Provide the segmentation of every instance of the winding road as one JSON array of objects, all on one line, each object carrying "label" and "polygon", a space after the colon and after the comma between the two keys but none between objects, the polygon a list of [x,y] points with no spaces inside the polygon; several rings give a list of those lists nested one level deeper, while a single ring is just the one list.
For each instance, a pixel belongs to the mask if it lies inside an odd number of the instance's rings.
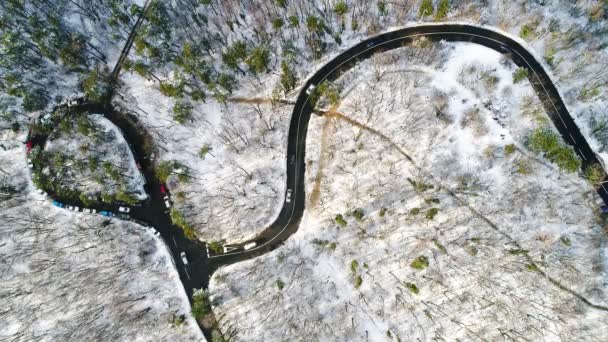
[{"label": "winding road", "polygon": [[[153,152],[153,141],[134,115],[121,113],[110,106],[86,103],[70,108],[78,111],[102,114],[122,130],[125,138],[131,145],[134,157],[141,166],[150,200],[137,207],[133,207],[130,215],[132,219],[157,230],[171,251],[183,285],[190,299],[195,288],[207,288],[211,274],[219,267],[253,258],[276,249],[297,230],[305,209],[305,150],[307,129],[313,109],[307,90],[327,80],[333,80],[360,60],[370,57],[374,53],[402,47],[413,40],[422,37],[435,41],[443,40],[475,43],[488,47],[508,56],[520,67],[528,69],[528,77],[549,116],[565,142],[573,146],[585,167],[601,164],[569,113],[557,89],[541,65],[528,50],[515,40],[496,31],[476,26],[457,24],[427,24],[397,30],[373,36],[346,50],[327,63],[305,82],[294,107],[289,128],[286,162],[286,188],[293,193],[290,201],[284,201],[282,209],[275,221],[254,239],[238,245],[236,249],[226,254],[208,255],[206,243],[188,240],[180,229],[172,224],[159,189],[160,185],[154,173],[154,161],[149,158]],[[36,145],[44,147],[47,137],[37,135],[29,137]],[[608,204],[608,190],[602,185],[596,190],[604,202]],[[180,251],[186,251],[190,264],[184,265],[179,257]],[[83,207],[82,203],[76,203],[48,194],[55,199]],[[243,245],[256,241],[256,247],[244,251]],[[97,209],[116,211],[117,205]],[[210,337],[210,331],[204,331],[206,337]],[[602,179],[607,180],[605,172]]]}]

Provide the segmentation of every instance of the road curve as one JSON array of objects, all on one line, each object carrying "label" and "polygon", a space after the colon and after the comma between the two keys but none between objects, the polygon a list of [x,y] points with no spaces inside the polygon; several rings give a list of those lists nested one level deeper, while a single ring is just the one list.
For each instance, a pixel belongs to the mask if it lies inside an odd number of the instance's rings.
[{"label": "road curve", "polygon": [[[275,221],[254,239],[239,245],[233,252],[208,256],[205,243],[189,241],[180,229],[172,224],[159,190],[159,183],[155,176],[153,161],[150,157],[153,152],[151,146],[152,140],[134,115],[120,113],[108,104],[95,104],[85,103],[71,109],[85,112],[102,114],[121,129],[126,140],[130,143],[134,157],[142,166],[142,171],[147,183],[146,187],[150,200],[132,209],[131,217],[144,224],[154,227],[160,234],[171,251],[182,282],[190,300],[194,288],[207,288],[211,274],[220,267],[256,257],[276,249],[297,230],[305,209],[305,144],[308,125],[313,110],[307,90],[310,86],[333,80],[360,60],[367,58],[376,52],[399,48],[417,38],[425,37],[433,41],[454,41],[475,43],[488,47],[508,56],[520,67],[528,69],[528,77],[549,116],[565,142],[571,145],[582,160],[584,167],[599,164],[599,161],[575,123],[548,74],[530,52],[515,40],[496,31],[476,26],[459,24],[425,24],[384,33],[369,38],[343,52],[326,64],[305,82],[295,104],[289,127],[286,162],[286,188],[292,191],[291,200],[284,202],[281,210]],[[27,138],[43,148],[47,136],[32,135]],[[608,204],[608,192],[602,184],[597,190],[604,202]],[[189,265],[184,265],[179,258],[180,251],[186,251],[190,261]],[[244,251],[243,245],[256,241],[256,247]],[[108,206],[99,208],[114,210],[116,206]],[[210,339],[210,331],[204,331],[206,337]],[[83,205],[77,201],[66,204]],[[603,178],[607,179],[605,172]]]},{"label": "road curve", "polygon": [[[325,81],[335,80],[345,71],[361,60],[369,57],[376,52],[400,48],[418,38],[425,37],[432,41],[451,41],[476,43],[495,50],[511,58],[515,64],[528,70],[528,79],[542,102],[545,110],[565,142],[572,146],[583,162],[583,167],[598,165],[599,161],[577,126],[560,96],[559,92],[542,66],[527,49],[509,36],[487,28],[462,24],[425,24],[383,33],[369,38],[343,52],[318,70],[304,85],[297,99],[290,122],[287,151],[286,188],[293,192],[291,202],[285,202],[275,222],[252,241],[257,242],[257,247],[209,257],[209,262],[212,271],[220,266],[234,263],[255,257],[275,249],[279,246],[297,230],[305,208],[305,189],[304,185],[305,161],[305,143],[308,125],[313,110],[306,90]],[[596,189],[604,202],[608,204],[608,192],[603,184]],[[607,180],[605,172],[602,179]]]}]

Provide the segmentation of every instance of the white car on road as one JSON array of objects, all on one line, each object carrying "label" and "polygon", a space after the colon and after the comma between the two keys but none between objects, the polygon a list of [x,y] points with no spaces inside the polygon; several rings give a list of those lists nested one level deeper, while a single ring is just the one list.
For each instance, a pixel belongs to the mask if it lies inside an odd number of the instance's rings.
[{"label": "white car on road", "polygon": [[180,254],[181,260],[183,261],[184,265],[188,265],[188,261],[185,251],[182,251]]},{"label": "white car on road", "polygon": [[122,213],[128,213],[130,212],[130,208],[129,207],[125,207],[119,206],[119,207],[118,211]]},{"label": "white car on road", "polygon": [[286,201],[286,203],[290,203],[292,198],[292,189],[288,189],[286,195],[285,203]]},{"label": "white car on road", "polygon": [[171,207],[171,203],[169,197],[170,196],[166,196],[163,198],[166,208],[170,208]]}]

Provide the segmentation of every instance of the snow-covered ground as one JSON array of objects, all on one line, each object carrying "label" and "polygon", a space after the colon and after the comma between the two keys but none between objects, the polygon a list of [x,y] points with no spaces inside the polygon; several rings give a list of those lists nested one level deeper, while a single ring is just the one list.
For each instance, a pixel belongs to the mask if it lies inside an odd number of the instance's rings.
[{"label": "snow-covered ground", "polygon": [[84,116],[85,121],[88,117],[90,128],[86,135],[78,129],[79,124],[75,123],[69,132],[61,131],[51,135],[54,139],[49,139],[46,146],[45,152],[53,155],[59,153],[65,156],[68,160],[65,164],[67,170],[58,175],[56,173],[60,172],[53,162],[46,171],[50,174],[54,174],[62,184],[62,187],[73,189],[86,196],[101,197],[102,194],[115,195],[119,192],[123,192],[141,200],[147,197],[143,186],[145,182],[143,175],[139,172],[131,151],[120,130],[108,120],[98,113]]},{"label": "snow-covered ground", "polygon": [[[180,182],[177,174],[169,178],[168,183],[177,207],[195,229],[200,240],[223,240],[235,242],[251,239],[274,220],[283,202],[286,140],[292,106],[279,103],[273,105],[265,101],[220,104],[213,100],[194,106],[192,120],[181,125],[173,121],[171,110],[176,101],[161,94],[154,83],[134,74],[126,74],[122,76],[128,96],[124,100],[127,106],[136,113],[152,135],[158,148],[160,161],[176,161],[185,166],[190,177],[187,182]],[[262,94],[263,88],[259,84],[261,99],[269,98],[269,94]],[[180,191],[184,196],[176,196]]]},{"label": "snow-covered ground", "polygon": [[[14,341],[96,340],[101,339],[138,341],[161,340],[199,341],[204,339],[190,312],[188,301],[168,251],[164,244],[149,231],[134,223],[112,220],[107,224],[102,217],[70,212],[53,207],[48,200],[35,192],[26,163],[24,141],[26,135],[3,131],[0,155],[1,174],[0,229],[0,274],[2,282],[0,295],[4,302],[1,310],[0,339]],[[184,322],[177,325],[183,315]]]},{"label": "snow-covered ground", "polygon": [[576,173],[562,173],[553,163],[527,150],[523,141],[533,128],[548,126],[548,120],[527,80],[513,83],[514,65],[497,53],[483,47],[465,43],[449,43],[419,49],[408,47],[381,54],[358,65],[335,82],[342,91],[342,101],[337,110],[311,120],[307,142],[307,209],[299,229],[284,247],[256,259],[219,270],[211,284],[216,316],[237,333],[237,340],[332,340],[387,340],[475,339],[490,340],[512,338],[602,341],[607,333],[608,312],[589,307],[573,296],[573,292],[600,306],[608,307],[608,256],[606,252],[606,236],[596,216],[598,198],[591,186]]}]

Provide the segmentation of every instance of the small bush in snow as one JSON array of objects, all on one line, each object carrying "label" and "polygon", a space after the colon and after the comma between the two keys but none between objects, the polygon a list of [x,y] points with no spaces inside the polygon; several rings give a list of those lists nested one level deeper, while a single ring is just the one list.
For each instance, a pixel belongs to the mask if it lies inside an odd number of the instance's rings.
[{"label": "small bush in snow", "polygon": [[528,145],[531,150],[538,153],[541,152],[551,161],[556,164],[562,170],[568,172],[576,172],[581,166],[581,161],[575,153],[572,147],[566,145],[560,142],[558,135],[551,130],[539,128],[533,131],[530,135],[527,140]]},{"label": "small bush in snow", "polygon": [[432,0],[423,0],[420,6],[418,13],[419,17],[426,17],[431,15],[434,11]]},{"label": "small bush in snow", "polygon": [[275,284],[278,289],[278,290],[282,290],[284,287],[284,283],[281,279],[277,279]]},{"label": "small bush in snow", "polygon": [[426,214],[426,218],[430,220],[434,219],[434,218],[438,213],[439,210],[436,208],[431,208],[427,210]]},{"label": "small bush in snow", "polygon": [[513,74],[513,82],[516,83],[517,83],[527,78],[528,76],[528,70],[525,68],[517,68]]},{"label": "small bush in snow", "polygon": [[335,218],[335,222],[339,225],[343,227],[345,227],[347,225],[347,221],[345,220],[341,214],[338,214]]},{"label": "small bush in snow", "polygon": [[410,266],[415,269],[420,270],[424,270],[429,265],[429,261],[427,257],[425,256],[420,256],[411,262]]},{"label": "small bush in snow", "polygon": [[193,316],[197,319],[200,319],[212,312],[211,301],[210,301],[208,292],[203,290],[199,290],[193,294],[192,311]]},{"label": "small bush in snow", "polygon": [[357,260],[352,260],[351,263],[350,268],[353,273],[357,271],[359,264]]},{"label": "small bush in snow", "polygon": [[449,11],[449,0],[440,0],[439,5],[438,3],[437,11],[434,19],[438,21],[444,19],[447,15]]},{"label": "small bush in snow", "polygon": [[419,294],[419,290],[415,283],[406,283],[406,287],[414,294]]},{"label": "small bush in snow", "polygon": [[505,154],[508,155],[512,154],[515,150],[515,145],[513,144],[509,144],[505,146],[504,149]]},{"label": "small bush in snow", "polygon": [[354,283],[355,288],[359,289],[358,288],[362,285],[362,278],[359,274],[355,279],[355,285]]},{"label": "small bush in snow", "polygon": [[357,221],[361,221],[363,219],[364,215],[363,209],[359,208],[358,208],[353,211],[353,215]]}]

